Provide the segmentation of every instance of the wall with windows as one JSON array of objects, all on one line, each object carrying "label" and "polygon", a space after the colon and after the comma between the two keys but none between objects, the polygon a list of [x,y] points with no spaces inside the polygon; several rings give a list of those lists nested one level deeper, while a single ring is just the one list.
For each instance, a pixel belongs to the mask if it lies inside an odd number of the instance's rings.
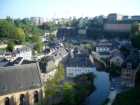
[{"label": "wall with windows", "polygon": [[24,91],[15,93],[8,94],[6,95],[0,96],[0,105],[33,105],[38,103],[42,101],[43,97],[44,97],[43,90],[42,88],[38,88],[40,89],[36,89]]},{"label": "wall with windows", "polygon": [[69,77],[75,77],[79,75],[91,73],[92,73],[97,69],[94,67],[66,67],[66,76]]}]

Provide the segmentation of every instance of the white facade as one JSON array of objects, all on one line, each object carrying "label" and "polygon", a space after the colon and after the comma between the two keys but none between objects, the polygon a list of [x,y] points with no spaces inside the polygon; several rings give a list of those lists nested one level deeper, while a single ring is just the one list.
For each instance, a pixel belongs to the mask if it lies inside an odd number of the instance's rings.
[{"label": "white facade", "polygon": [[21,57],[23,57],[23,59],[28,60],[32,60],[32,50],[28,48],[24,50],[19,50],[15,55],[16,58]]},{"label": "white facade", "polygon": [[66,67],[66,76],[69,77],[75,77],[79,75],[85,74],[92,73],[96,70],[96,67]]},{"label": "white facade", "polygon": [[96,52],[110,52],[110,48],[105,46],[99,46],[101,47],[96,47]]}]

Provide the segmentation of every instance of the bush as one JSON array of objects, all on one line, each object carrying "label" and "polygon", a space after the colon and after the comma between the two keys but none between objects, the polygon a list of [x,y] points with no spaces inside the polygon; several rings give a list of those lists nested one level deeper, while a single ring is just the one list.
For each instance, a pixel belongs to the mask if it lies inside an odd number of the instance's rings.
[{"label": "bush", "polygon": [[7,51],[8,51],[12,52],[14,48],[15,45],[14,42],[8,42],[7,49],[6,47]]}]

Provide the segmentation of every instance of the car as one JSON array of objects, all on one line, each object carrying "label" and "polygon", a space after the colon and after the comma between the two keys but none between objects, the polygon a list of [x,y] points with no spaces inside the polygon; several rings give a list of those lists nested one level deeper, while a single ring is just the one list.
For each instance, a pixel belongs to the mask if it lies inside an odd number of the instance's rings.
[{"label": "car", "polygon": [[111,87],[110,90],[113,91],[116,89],[113,87]]}]

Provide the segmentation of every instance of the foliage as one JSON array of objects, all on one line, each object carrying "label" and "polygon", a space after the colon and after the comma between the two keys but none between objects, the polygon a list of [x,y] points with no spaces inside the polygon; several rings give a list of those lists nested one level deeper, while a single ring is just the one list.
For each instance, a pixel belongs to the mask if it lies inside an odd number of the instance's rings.
[{"label": "foliage", "polygon": [[140,89],[140,70],[139,68],[136,74],[135,81],[135,87],[139,87]]},{"label": "foliage", "polygon": [[139,32],[135,34],[134,35],[131,40],[134,47],[139,48],[140,50],[140,32]]},{"label": "foliage", "polygon": [[120,76],[121,72],[121,68],[114,64],[111,64],[110,71],[110,75],[113,76]]},{"label": "foliage", "polygon": [[38,27],[33,25],[33,24],[30,20],[25,18],[26,19],[16,19],[14,20],[9,17],[6,18],[8,19],[4,19],[0,20],[0,38],[4,38],[8,40],[11,39],[15,41],[19,41],[21,43],[25,41],[30,41],[30,37],[34,36],[35,35],[39,36],[43,34],[43,31]]},{"label": "foliage", "polygon": [[56,95],[58,92],[59,91],[61,91],[60,86],[61,88],[60,81],[62,81],[64,78],[64,67],[61,63],[58,67],[58,70],[55,75],[53,79],[47,81],[46,85],[45,88],[46,86],[45,90],[46,96],[45,94],[46,98],[47,100],[48,98],[48,97]]},{"label": "foliage", "polygon": [[15,35],[15,39],[21,42],[24,42],[25,40],[25,34],[22,28],[16,28]]},{"label": "foliage", "polygon": [[6,47],[7,51],[8,51],[12,52],[14,48],[15,44],[12,42],[8,42],[7,49]]},{"label": "foliage", "polygon": [[43,43],[41,42],[37,42],[34,47],[35,50],[39,53],[41,53],[43,49]]},{"label": "foliage", "polygon": [[15,27],[17,27],[12,23],[5,20],[0,20],[0,38],[14,38],[15,31]]},{"label": "foliage", "polygon": [[62,103],[64,104],[62,105],[75,105],[76,102],[75,97],[76,99],[74,89],[74,84],[72,83],[64,83],[63,90],[63,96],[64,98]]},{"label": "foliage", "polygon": [[132,25],[131,36],[132,45],[135,47],[140,49],[140,34],[139,30],[140,24],[136,22],[137,23],[135,23]]},{"label": "foliage", "polygon": [[133,89],[129,89],[128,91],[121,93],[118,95],[117,96],[117,97],[114,102],[113,105],[140,105],[140,89],[138,88],[131,88]]},{"label": "foliage", "polygon": [[39,53],[41,53],[43,49],[43,44],[41,40],[40,36],[35,35],[33,36],[32,37],[32,42],[36,44],[35,45],[34,49]]}]

